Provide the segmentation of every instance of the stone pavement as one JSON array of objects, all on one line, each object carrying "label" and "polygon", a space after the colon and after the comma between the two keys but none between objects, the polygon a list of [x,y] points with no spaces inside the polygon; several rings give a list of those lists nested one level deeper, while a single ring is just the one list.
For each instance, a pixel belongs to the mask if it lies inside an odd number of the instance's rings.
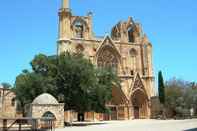
[{"label": "stone pavement", "polygon": [[[187,120],[138,120],[120,121],[107,121],[95,123],[81,123],[83,124],[79,126],[67,127],[63,128],[65,129],[57,129],[54,131],[197,131],[197,119],[189,119]],[[86,125],[87,124],[89,125]]]}]

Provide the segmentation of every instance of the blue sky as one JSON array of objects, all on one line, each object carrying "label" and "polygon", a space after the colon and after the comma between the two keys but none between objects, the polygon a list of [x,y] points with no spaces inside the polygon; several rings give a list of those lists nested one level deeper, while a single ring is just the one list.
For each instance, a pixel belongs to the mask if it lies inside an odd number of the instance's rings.
[{"label": "blue sky", "polygon": [[[111,27],[120,20],[127,20],[129,16],[132,16],[135,21],[139,21],[142,25],[144,31],[147,35],[153,45],[154,70],[157,75],[158,70],[162,70],[165,79],[167,80],[175,76],[175,77],[191,81],[197,81],[196,71],[197,63],[197,14],[196,16],[197,8],[197,0],[71,0],[71,7],[74,15],[86,15],[87,11],[92,11],[94,13],[93,20],[94,32],[99,36],[110,32]],[[60,6],[61,0],[1,0],[0,9],[0,82],[9,82],[14,85],[15,77],[24,69],[30,69],[30,62],[37,53],[44,53],[48,55],[55,54],[56,52],[56,43],[58,31],[58,17],[57,12]]]}]

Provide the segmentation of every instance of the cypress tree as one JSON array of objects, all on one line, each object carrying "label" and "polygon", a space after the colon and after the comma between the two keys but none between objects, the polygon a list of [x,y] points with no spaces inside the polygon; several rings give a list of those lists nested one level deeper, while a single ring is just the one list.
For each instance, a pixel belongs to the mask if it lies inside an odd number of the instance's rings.
[{"label": "cypress tree", "polygon": [[158,78],[158,85],[159,95],[159,99],[161,104],[165,104],[165,87],[163,78],[162,73],[163,72],[159,71]]}]

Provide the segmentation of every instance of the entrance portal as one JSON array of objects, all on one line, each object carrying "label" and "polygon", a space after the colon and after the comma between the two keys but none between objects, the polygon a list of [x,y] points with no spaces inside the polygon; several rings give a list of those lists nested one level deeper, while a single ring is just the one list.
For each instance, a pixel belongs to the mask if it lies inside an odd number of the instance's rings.
[{"label": "entrance portal", "polygon": [[148,116],[148,100],[147,96],[144,92],[143,90],[137,90],[132,94],[131,101],[132,99],[133,110],[132,108],[133,112],[133,117],[136,119],[140,119],[147,118]]},{"label": "entrance portal", "polygon": [[78,121],[84,121],[85,120],[84,115],[84,113],[78,113]]}]

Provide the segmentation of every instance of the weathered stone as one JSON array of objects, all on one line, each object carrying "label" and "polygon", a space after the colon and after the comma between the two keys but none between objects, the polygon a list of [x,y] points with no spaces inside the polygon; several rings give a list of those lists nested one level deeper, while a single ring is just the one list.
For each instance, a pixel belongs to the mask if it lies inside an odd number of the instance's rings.
[{"label": "weathered stone", "polygon": [[[112,92],[113,100],[107,104],[112,110],[112,114],[110,116],[104,115],[103,119],[120,119],[143,118],[150,118],[151,113],[150,110],[151,97],[155,95],[154,90],[154,80],[152,60],[152,46],[145,33],[143,33],[142,28],[139,23],[136,23],[130,16],[127,21],[119,22],[113,27],[111,31],[111,36],[107,35],[104,37],[98,37],[94,36],[93,32],[92,23],[92,15],[82,16],[74,16],[71,11],[65,8],[69,8],[68,4],[66,6],[62,6],[59,13],[60,20],[59,23],[59,29],[58,50],[57,54],[60,54],[68,51],[69,52],[82,53],[96,65],[99,66],[109,66],[113,67],[122,81],[120,90],[114,87]],[[85,115],[85,116],[88,121],[90,117]],[[69,3],[68,0],[63,1],[67,3]]]},{"label": "weathered stone", "polygon": [[12,118],[16,116],[16,104],[15,97],[16,97],[14,93],[9,89],[6,89],[2,87],[0,87],[0,117],[8,117]]}]

